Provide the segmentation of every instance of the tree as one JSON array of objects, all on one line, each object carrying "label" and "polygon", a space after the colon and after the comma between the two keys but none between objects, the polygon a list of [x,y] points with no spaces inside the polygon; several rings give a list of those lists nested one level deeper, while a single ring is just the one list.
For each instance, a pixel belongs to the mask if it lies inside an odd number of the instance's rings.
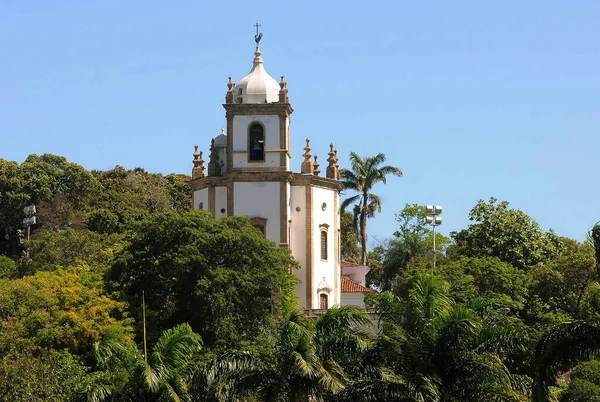
[{"label": "tree", "polygon": [[524,317],[532,324],[552,325],[566,320],[582,318],[594,315],[593,307],[598,281],[598,274],[596,270],[593,251],[590,245],[586,243],[582,244],[568,238],[561,238],[564,252],[543,264],[539,264],[531,268],[527,274],[528,296],[523,312]]},{"label": "tree", "polygon": [[516,319],[502,315],[493,306],[481,301],[474,300],[466,304],[455,303],[450,296],[450,284],[439,277],[429,274],[421,274],[414,282],[407,299],[403,299],[390,291],[372,296],[370,302],[379,315],[383,332],[381,341],[385,351],[382,362],[384,366],[404,379],[412,400],[443,401],[503,401],[526,400],[529,379],[515,372],[521,365],[522,358],[533,344],[534,334]]},{"label": "tree", "polygon": [[[373,281],[372,283],[384,290],[390,289],[392,282],[398,275],[424,261],[432,261],[433,237],[433,231],[426,225],[424,221],[426,214],[426,207],[415,204],[406,204],[400,213],[396,214],[395,218],[398,223],[398,228],[394,233],[394,238],[387,242],[383,256],[381,275],[378,282]],[[442,254],[449,243],[450,239],[440,233],[436,233],[436,252]],[[370,279],[374,279],[372,275]]]},{"label": "tree", "polygon": [[64,350],[37,350],[33,349],[25,352],[18,352],[12,351],[0,357],[0,394],[3,400],[14,402],[46,401],[57,402],[74,400],[81,388],[81,383],[85,380],[87,368],[83,365],[77,357]]},{"label": "tree", "polygon": [[[306,316],[300,311],[292,311],[280,319],[272,340],[271,353],[261,356],[250,353],[228,353],[213,361],[208,369],[209,389],[221,400],[257,400],[266,402],[285,401],[328,400],[341,400],[341,394],[352,381],[345,372],[354,355],[364,353],[374,335],[369,331],[373,324],[366,313],[354,306],[344,306],[329,309],[315,320]],[[358,367],[353,368],[360,371]]]},{"label": "tree", "polygon": [[469,220],[477,222],[458,232],[454,232],[450,234],[455,244],[447,251],[454,256],[485,257],[495,257],[516,267],[524,270],[538,263],[547,261],[559,254],[561,248],[560,241],[553,231],[545,232],[527,215],[520,210],[510,209],[507,201],[498,202],[493,196],[487,204],[481,199],[469,214]]},{"label": "tree", "polygon": [[381,201],[378,195],[371,192],[374,185],[379,182],[386,183],[386,176],[391,174],[401,177],[402,173],[399,168],[392,166],[379,166],[386,161],[386,156],[380,152],[377,156],[362,158],[352,151],[350,155],[351,170],[343,169],[340,171],[343,187],[346,189],[355,191],[359,193],[343,201],[342,206],[342,210],[356,202],[353,209],[354,221],[354,225],[357,229],[360,235],[360,240],[362,252],[362,256],[361,261],[363,265],[367,265],[367,218],[374,217],[375,213],[381,212]]},{"label": "tree", "polygon": [[596,320],[586,321],[576,320],[559,324],[547,331],[536,344],[532,360],[532,365],[534,372],[534,382],[532,400],[536,402],[548,402],[549,387],[554,384],[561,373],[567,372],[579,363],[588,360],[596,355],[600,349],[600,323]]},{"label": "tree", "polygon": [[10,351],[24,353],[33,349],[66,349],[73,354],[80,356],[84,359],[91,357],[91,345],[101,339],[103,335],[113,332],[128,338],[131,333],[130,321],[125,310],[125,304],[109,298],[104,292],[100,275],[89,271],[85,265],[69,269],[58,269],[52,272],[41,272],[34,275],[15,280],[0,280],[0,325],[2,332],[0,339],[0,356]]},{"label": "tree", "polygon": [[122,248],[123,236],[119,235],[103,235],[87,230],[77,230],[69,228],[59,232],[55,231],[41,230],[36,237],[28,242],[26,248],[28,255],[20,260],[20,270],[22,275],[31,275],[39,271],[52,271],[60,267],[65,268],[78,266],[82,263],[99,272],[107,271],[116,252]]},{"label": "tree", "polygon": [[571,373],[571,381],[566,390],[560,394],[560,402],[600,402],[600,361],[595,360],[594,360],[578,364]]},{"label": "tree", "polygon": [[0,159],[0,221],[2,225],[1,231],[4,232],[0,238],[0,247],[4,242],[4,252],[17,255],[18,239],[17,230],[22,227],[22,221],[24,217],[23,208],[30,201],[31,197],[25,187],[25,182],[22,170],[18,163],[11,161]]},{"label": "tree", "polygon": [[279,313],[291,307],[295,293],[295,278],[290,272],[298,266],[288,249],[279,248],[254,228],[247,217],[230,217],[217,220],[211,219],[205,211],[179,213],[173,212],[152,214],[135,226],[128,245],[115,259],[108,278],[114,289],[120,289],[130,302],[135,315],[140,316],[142,291],[145,291],[149,321],[149,332],[151,340],[164,330],[182,322],[189,322],[193,329],[202,336],[207,346],[224,345],[233,346],[261,334],[273,323],[273,312]]},{"label": "tree", "polygon": [[596,268],[599,275],[600,275],[600,223],[596,223],[591,231],[590,235],[594,249],[595,256],[596,262]]},{"label": "tree", "polygon": [[113,400],[148,400],[152,395],[156,395],[156,400],[181,401],[192,401],[189,391],[192,374],[196,367],[203,340],[198,334],[194,333],[188,324],[181,324],[173,328],[163,332],[149,354],[146,358],[131,341],[123,341],[120,337],[109,334],[100,342],[94,344],[95,358],[99,370],[95,372],[90,381],[86,384],[83,392],[89,400],[102,401],[109,397]]}]

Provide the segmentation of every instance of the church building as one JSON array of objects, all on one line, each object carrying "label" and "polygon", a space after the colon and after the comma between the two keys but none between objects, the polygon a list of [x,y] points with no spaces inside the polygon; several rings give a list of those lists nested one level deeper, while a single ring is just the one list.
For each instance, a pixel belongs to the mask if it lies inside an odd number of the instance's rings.
[{"label": "church building", "polygon": [[216,218],[241,215],[247,215],[256,228],[267,238],[282,247],[290,248],[292,254],[302,267],[294,272],[300,280],[297,289],[299,299],[304,309],[325,309],[341,303],[342,279],[347,283],[348,277],[342,278],[340,262],[340,196],[341,186],[337,152],[332,143],[329,148],[326,168],[322,171],[316,156],[312,156],[309,138],[307,138],[302,161],[297,163],[300,172],[294,172],[290,144],[290,117],[293,111],[288,95],[288,87],[282,75],[279,83],[265,71],[259,44],[262,34],[257,34],[252,70],[236,84],[229,78],[225,104],[226,130],[211,140],[208,170],[202,153],[195,147],[191,185],[193,190],[193,208],[207,210]]}]

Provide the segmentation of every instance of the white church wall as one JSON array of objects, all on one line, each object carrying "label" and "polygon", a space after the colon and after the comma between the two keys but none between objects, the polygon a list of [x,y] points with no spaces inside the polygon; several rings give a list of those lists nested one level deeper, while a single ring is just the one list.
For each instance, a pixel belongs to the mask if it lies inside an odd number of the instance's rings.
[{"label": "white church wall", "polygon": [[[315,252],[313,256],[314,269],[314,281],[313,308],[319,308],[319,285],[324,279],[333,290],[328,295],[328,299],[329,307],[340,303],[339,284],[339,278],[337,278],[339,266],[337,251],[334,246],[338,228],[335,223],[335,215],[337,212],[334,206],[336,194],[335,190],[313,187],[313,220],[314,224],[313,231],[313,245]],[[328,225],[327,233],[327,260],[321,260],[321,225]]]},{"label": "white church wall", "polygon": [[[227,186],[215,187],[215,218],[222,218],[227,216]],[[224,212],[221,211],[224,210]]]},{"label": "white church wall", "polygon": [[208,210],[208,188],[204,188],[196,191],[193,194],[193,209],[195,210],[200,208],[200,204],[202,203],[202,209],[209,211]]},{"label": "white church wall", "polygon": [[364,299],[365,295],[363,293],[357,292],[351,292],[353,293],[347,292],[349,293],[341,293],[341,304],[344,305],[349,305],[356,306],[360,307],[364,309],[365,308]]},{"label": "white church wall", "polygon": [[[276,167],[280,166],[280,152],[267,152],[270,150],[280,150],[280,137],[279,116],[273,115],[262,116],[240,115],[233,116],[233,168],[249,168]],[[254,122],[259,122],[264,126],[265,142],[265,159],[264,163],[248,162],[248,133],[249,125]]]},{"label": "white church wall", "polygon": [[302,186],[291,186],[291,206],[290,210],[291,228],[291,234],[290,245],[293,257],[300,263],[300,269],[293,272],[301,281],[297,286],[297,294],[302,307],[306,308],[311,307],[306,305],[306,250],[306,187]]},{"label": "white church wall", "polygon": [[354,281],[366,287],[366,275],[370,269],[366,266],[357,265],[353,266],[348,266],[342,267],[341,272],[342,275],[347,275]]},{"label": "white church wall", "polygon": [[266,238],[279,244],[280,242],[280,182],[236,182],[234,185],[234,215],[247,215],[251,218],[256,217],[266,218]]}]

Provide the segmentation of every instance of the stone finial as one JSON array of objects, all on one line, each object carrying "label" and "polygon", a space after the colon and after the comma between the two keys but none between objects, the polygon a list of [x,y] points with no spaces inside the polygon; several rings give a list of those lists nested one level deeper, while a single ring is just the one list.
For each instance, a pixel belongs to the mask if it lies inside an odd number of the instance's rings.
[{"label": "stone finial", "polygon": [[337,149],[334,149],[335,167],[336,175],[335,179],[340,180],[339,162],[338,153]]},{"label": "stone finial", "polygon": [[215,141],[214,137],[211,141],[208,169],[208,175],[211,176],[220,176],[221,174],[221,167],[218,161],[218,158],[215,145]]},{"label": "stone finial", "polygon": [[279,83],[280,87],[279,96],[279,102],[282,103],[289,103],[289,98],[287,94],[288,94],[287,83],[284,79],[284,75],[281,75],[281,79]]},{"label": "stone finial", "polygon": [[194,158],[193,162],[194,166],[192,173],[192,177],[193,179],[198,178],[205,177],[205,175],[204,170],[205,172],[204,160],[202,157],[203,153],[202,151],[198,152],[198,145],[194,145],[195,150],[194,155],[193,153]]},{"label": "stone finial", "polygon": [[311,160],[312,155],[311,153],[310,140],[308,137],[306,140],[305,152],[302,156],[304,157],[304,161],[302,162],[301,169],[301,173],[304,174],[313,174],[313,164]]},{"label": "stone finial", "polygon": [[315,175],[319,175],[320,171],[318,168],[320,165],[317,160],[318,156],[316,155],[314,155],[313,170],[313,174]]},{"label": "stone finial", "polygon": [[226,103],[235,103],[235,99],[234,95],[235,89],[235,83],[232,82],[232,78],[233,77],[229,76],[227,85],[228,89],[226,97]]},{"label": "stone finial", "polygon": [[339,165],[337,162],[337,150],[334,149],[334,145],[332,142],[330,145],[330,150],[328,153],[328,166],[326,170],[326,177],[333,179],[339,179]]}]

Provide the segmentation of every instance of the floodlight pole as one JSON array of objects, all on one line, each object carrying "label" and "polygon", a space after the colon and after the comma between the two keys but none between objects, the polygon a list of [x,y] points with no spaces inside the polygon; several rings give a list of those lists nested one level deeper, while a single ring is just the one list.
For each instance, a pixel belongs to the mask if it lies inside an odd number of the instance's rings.
[{"label": "floodlight pole", "polygon": [[435,270],[436,264],[436,253],[437,255],[436,247],[435,230],[436,226],[441,225],[443,219],[439,216],[442,212],[442,206],[426,205],[426,211],[427,215],[425,219],[425,224],[431,224],[433,229],[433,267]]}]

